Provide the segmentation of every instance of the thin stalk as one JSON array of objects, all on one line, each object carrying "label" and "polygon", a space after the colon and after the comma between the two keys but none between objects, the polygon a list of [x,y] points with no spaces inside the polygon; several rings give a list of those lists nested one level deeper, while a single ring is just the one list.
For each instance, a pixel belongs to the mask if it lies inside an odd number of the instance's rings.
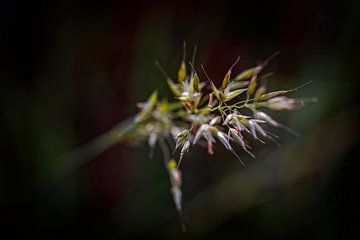
[{"label": "thin stalk", "polygon": [[80,146],[60,157],[41,166],[39,170],[34,174],[30,176],[31,180],[34,177],[38,177],[40,171],[40,176],[49,176],[56,184],[59,180],[64,179],[72,173],[83,166],[91,160],[103,152],[116,144],[120,143],[140,124],[133,122],[134,117],[128,119],[121,122],[107,132],[103,134],[91,141]]}]

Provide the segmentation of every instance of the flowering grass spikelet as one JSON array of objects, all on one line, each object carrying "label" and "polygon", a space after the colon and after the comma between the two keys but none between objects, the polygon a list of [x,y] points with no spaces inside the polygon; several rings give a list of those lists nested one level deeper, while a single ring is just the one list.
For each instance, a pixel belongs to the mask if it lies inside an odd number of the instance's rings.
[{"label": "flowering grass spikelet", "polygon": [[272,118],[270,113],[264,112],[264,108],[274,111],[290,111],[302,107],[305,103],[316,101],[312,98],[308,99],[297,99],[289,97],[288,94],[299,89],[307,84],[288,90],[279,90],[267,92],[267,79],[271,74],[262,74],[265,68],[276,53],[262,63],[254,67],[244,70],[232,77],[238,71],[236,67],[240,59],[238,56],[226,73],[219,87],[213,82],[202,64],[201,67],[203,74],[197,74],[195,63],[196,48],[195,46],[192,59],[187,65],[185,43],[183,57],[180,63],[175,82],[156,61],[156,64],[164,78],[175,100],[169,102],[165,100],[159,101],[157,91],[153,92],[146,102],[139,104],[140,111],[135,118],[134,123],[137,127],[133,137],[137,139],[147,139],[151,149],[159,144],[165,160],[170,159],[166,165],[170,178],[172,195],[177,209],[182,217],[182,175],[180,169],[180,165],[187,152],[193,149],[195,145],[206,149],[209,154],[213,154],[215,145],[219,143],[245,166],[244,162],[236,151],[237,147],[254,159],[255,155],[249,150],[253,140],[264,143],[268,140],[275,142],[276,135],[270,132],[267,127],[281,128],[291,132],[292,130]]}]

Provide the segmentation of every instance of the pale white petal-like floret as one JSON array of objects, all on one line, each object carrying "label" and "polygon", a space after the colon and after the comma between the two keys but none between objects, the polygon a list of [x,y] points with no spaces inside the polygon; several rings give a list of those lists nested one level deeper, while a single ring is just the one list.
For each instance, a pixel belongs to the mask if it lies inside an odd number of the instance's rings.
[{"label": "pale white petal-like floret", "polygon": [[179,166],[185,153],[189,151],[190,145],[190,143],[191,145],[190,140],[186,140],[184,143],[180,153],[180,157],[179,159],[178,166]]},{"label": "pale white petal-like floret", "polygon": [[285,110],[291,110],[295,109],[296,105],[296,100],[294,99],[283,96],[279,96],[281,97],[276,97],[269,100],[268,99],[269,108],[273,109],[274,110],[280,110],[278,111]]},{"label": "pale white petal-like floret", "polygon": [[223,123],[223,125],[227,125],[234,117],[234,114],[228,114]]},{"label": "pale white petal-like floret", "polygon": [[226,149],[231,150],[232,150],[232,148],[229,142],[226,137],[226,134],[220,131],[217,132],[217,137],[220,141],[226,148]]},{"label": "pale white petal-like floret", "polygon": [[193,138],[193,143],[194,145],[198,142],[201,137],[205,127],[203,127],[207,124],[205,124],[200,127],[195,135],[194,140]]},{"label": "pale white petal-like floret", "polygon": [[221,121],[221,117],[219,116],[217,116],[212,119],[211,120],[209,124],[209,125],[213,126],[220,123]]},{"label": "pale white petal-like floret", "polygon": [[279,126],[279,123],[275,121],[275,120],[265,113],[260,111],[254,110],[254,117],[258,119],[263,120],[276,127]]}]

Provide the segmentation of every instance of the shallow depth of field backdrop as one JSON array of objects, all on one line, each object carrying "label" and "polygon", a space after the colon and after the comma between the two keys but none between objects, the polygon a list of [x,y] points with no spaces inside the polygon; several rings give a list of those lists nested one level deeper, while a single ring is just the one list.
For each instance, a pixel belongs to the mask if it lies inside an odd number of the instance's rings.
[{"label": "shallow depth of field backdrop", "polygon": [[[0,239],[30,238],[65,239],[124,239],[137,237],[179,239],[337,239],[357,233],[360,226],[359,195],[359,96],[360,8],[360,1],[211,1],[83,1],[79,0],[49,1],[1,1],[0,8],[0,87],[1,125],[0,179]],[[182,44],[185,39],[189,47],[199,45],[197,63],[203,63],[214,81],[219,84],[227,70],[238,55],[242,57],[234,72],[253,66],[279,50],[281,54],[273,60],[266,70],[276,72],[269,82],[269,89],[292,88],[308,81],[313,82],[292,96],[317,96],[319,101],[295,112],[279,113],[275,117],[301,133],[299,139],[281,131],[276,131],[281,137],[281,150],[271,143],[254,145],[255,159],[242,155],[247,164],[245,168],[231,155],[218,146],[214,156],[207,155],[205,150],[198,148],[186,155],[181,166],[184,174],[183,197],[188,231],[182,234],[178,217],[169,190],[168,177],[158,151],[149,159],[147,146],[127,144],[115,146],[91,160],[69,161],[61,156],[110,129],[118,122],[126,119],[137,112],[136,103],[145,100],[154,89],[158,89],[161,96],[170,96],[163,78],[153,63],[157,59],[171,75],[175,76],[182,52]]]}]

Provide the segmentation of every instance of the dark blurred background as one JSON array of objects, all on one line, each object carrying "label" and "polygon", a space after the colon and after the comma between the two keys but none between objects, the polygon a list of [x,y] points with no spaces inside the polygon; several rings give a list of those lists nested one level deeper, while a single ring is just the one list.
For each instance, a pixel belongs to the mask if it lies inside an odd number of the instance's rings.
[{"label": "dark blurred background", "polygon": [[[0,193],[0,239],[71,239],[75,238],[114,239],[150,238],[189,239],[340,239],[357,234],[360,226],[359,195],[359,126],[358,75],[360,51],[360,2],[356,0],[332,1],[288,0],[266,1],[84,1],[80,0],[48,1],[1,1],[0,42],[0,96],[1,114]],[[169,192],[170,185],[159,152],[149,160],[147,144],[133,145],[117,145],[90,160],[71,162],[63,156],[136,113],[136,103],[145,99],[154,89],[158,89],[162,96],[170,96],[164,81],[154,64],[157,59],[173,77],[181,60],[183,40],[190,47],[197,44],[199,48],[197,62],[203,63],[213,79],[219,83],[237,56],[242,56],[235,72],[253,66],[279,50],[281,54],[272,61],[267,70],[276,72],[269,82],[269,89],[293,88],[307,81],[311,84],[292,94],[296,97],[317,97],[319,101],[295,112],[274,114],[275,118],[300,132],[299,139],[280,130],[282,149],[272,144],[255,144],[256,160],[243,156],[247,164],[245,169],[229,154],[218,148],[212,158],[201,149],[194,150],[184,159],[182,167],[184,178],[184,203],[188,231],[182,234],[178,217]]]}]

